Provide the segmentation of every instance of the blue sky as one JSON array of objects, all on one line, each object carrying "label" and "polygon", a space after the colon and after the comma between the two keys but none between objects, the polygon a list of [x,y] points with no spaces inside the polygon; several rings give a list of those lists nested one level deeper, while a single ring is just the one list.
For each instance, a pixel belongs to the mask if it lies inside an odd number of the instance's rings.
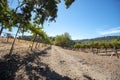
[{"label": "blue sky", "polygon": [[68,32],[72,37],[72,39],[82,39],[98,37],[103,36],[111,35],[115,35],[119,33],[120,33],[120,5],[119,0],[76,0],[71,6],[69,9],[66,9],[63,3],[59,5],[58,18],[57,16],[56,23],[49,23],[51,24],[45,23],[45,30],[50,36],[54,36],[58,34],[63,34],[61,33]]},{"label": "blue sky", "polygon": [[[58,12],[58,17],[56,18],[56,22],[48,23],[46,22],[44,25],[44,29],[46,33],[50,36],[55,36],[61,34],[65,33],[63,32],[67,32],[71,35],[72,39],[82,39],[93,38],[102,36],[113,35],[120,35],[120,0],[75,0],[75,2],[71,5],[72,6],[68,9],[67,10],[63,2],[59,5]],[[13,31],[14,34],[15,30],[15,28]]]}]

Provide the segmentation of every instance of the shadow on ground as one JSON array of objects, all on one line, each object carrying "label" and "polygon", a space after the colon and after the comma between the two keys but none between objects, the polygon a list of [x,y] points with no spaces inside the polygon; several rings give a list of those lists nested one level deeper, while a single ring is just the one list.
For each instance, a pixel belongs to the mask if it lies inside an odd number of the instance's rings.
[{"label": "shadow on ground", "polygon": [[[59,74],[54,71],[51,70],[47,64],[41,62],[39,55],[40,56],[45,56],[46,53],[47,55],[47,50],[51,49],[51,47],[48,47],[43,50],[41,51],[34,51],[26,53],[29,54],[24,56],[24,57],[19,56],[21,55],[16,54],[8,55],[9,54],[5,55],[1,60],[0,58],[0,80],[72,80],[68,77],[63,77],[63,76]],[[17,74],[21,69],[22,71],[22,68],[24,73]]]},{"label": "shadow on ground", "polygon": [[88,80],[94,80],[96,79],[92,79],[90,76],[86,75],[82,75]]}]

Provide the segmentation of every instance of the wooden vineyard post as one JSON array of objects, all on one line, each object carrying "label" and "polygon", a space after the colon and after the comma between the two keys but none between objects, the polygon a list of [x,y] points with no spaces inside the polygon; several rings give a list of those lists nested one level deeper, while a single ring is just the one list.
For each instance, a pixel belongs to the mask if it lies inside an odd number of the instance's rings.
[{"label": "wooden vineyard post", "polygon": [[118,59],[119,57],[119,56],[117,52],[117,47],[114,47],[114,51],[117,57]]}]

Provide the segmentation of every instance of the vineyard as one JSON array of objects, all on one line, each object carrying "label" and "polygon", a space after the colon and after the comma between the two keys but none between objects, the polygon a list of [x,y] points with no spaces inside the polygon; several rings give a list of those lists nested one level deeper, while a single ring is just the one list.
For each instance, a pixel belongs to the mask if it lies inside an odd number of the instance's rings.
[{"label": "vineyard", "polygon": [[[25,73],[19,72],[21,70],[24,72],[23,68],[28,66],[30,65],[26,63],[30,62],[29,63],[31,62],[31,59],[37,59],[37,55],[38,55],[36,51],[37,51],[41,52],[38,54],[40,55],[45,53],[43,53],[45,49],[46,50],[51,46],[44,44],[40,43],[39,46],[39,50],[36,46],[37,43],[36,42],[33,46],[32,52],[31,49],[29,46],[32,42],[28,41],[20,40],[16,41],[16,43],[15,44],[11,55],[9,54],[8,54],[10,50],[12,42],[13,42],[13,39],[9,39],[9,42],[6,42],[7,39],[5,38],[0,38],[0,79],[9,80],[15,80],[13,79],[17,80],[20,79],[24,80],[24,77],[20,78],[19,76],[20,76]],[[28,79],[32,79],[30,78],[29,77],[31,76],[29,76],[28,75]],[[40,79],[43,79],[43,77],[40,77]],[[41,65],[42,63],[40,62],[39,64]],[[16,77],[14,76],[16,73]],[[18,72],[18,76],[17,74]]]},{"label": "vineyard", "polygon": [[[120,80],[120,58],[119,60],[120,54],[120,37],[118,36],[113,40],[105,39],[107,40],[97,41],[96,39],[92,39],[91,42],[77,42],[71,38],[70,34],[66,32],[62,33],[64,34],[53,36],[55,37],[50,37],[45,31],[45,25],[48,24],[48,25],[52,22],[56,22],[57,14],[59,10],[58,6],[62,4],[60,3],[65,3],[61,5],[63,5],[68,9],[72,4],[76,0],[22,0],[0,0],[0,80]],[[61,21],[60,24],[64,24]],[[113,31],[111,32],[115,32],[117,31]],[[56,30],[51,30],[54,31]]]},{"label": "vineyard", "polygon": [[[40,80],[38,79],[45,80],[60,80],[58,79],[65,80],[73,80],[80,79],[85,80],[83,79],[92,80],[99,80],[103,79],[108,80],[119,80],[120,76],[119,71],[119,61],[120,63],[119,54],[119,40],[115,40],[110,42],[95,42],[87,44],[80,43],[72,44],[73,43],[68,36],[61,35],[64,36],[59,38],[60,39],[54,39],[57,41],[48,44],[48,42],[41,42],[38,35],[35,40],[35,38],[34,34],[32,40],[25,40],[28,38],[23,39],[21,38],[16,39],[14,46],[12,50],[12,54],[10,54],[11,47],[14,40],[14,38],[7,37],[9,38],[1,37],[0,40],[0,79],[11,80],[32,80],[30,79],[36,80]],[[58,43],[60,47],[53,45],[58,45]]]},{"label": "vineyard", "polygon": [[105,38],[104,41],[96,41],[98,40],[94,41],[96,40],[89,42],[83,43],[79,42],[79,44],[77,41],[77,43],[72,40],[71,39],[69,33],[64,33],[64,34],[56,36],[55,39],[54,43],[55,45],[60,46],[66,49],[74,50],[78,51],[79,49],[79,51],[88,52],[86,53],[93,52],[91,53],[103,56],[109,56],[116,55],[117,57],[118,58],[119,58],[120,52],[120,37],[119,36],[114,39],[110,41],[105,41]]},{"label": "vineyard", "polygon": [[[73,80],[80,79],[84,80],[85,79],[92,80],[96,79],[97,80],[105,79],[106,80],[119,80],[120,76],[119,71],[119,64],[120,60],[119,59],[115,57],[103,56],[96,55],[87,49],[81,48],[83,49],[79,50],[77,48],[73,48],[77,50],[72,50],[64,49],[60,47],[56,46],[51,46],[47,44],[39,43],[40,46],[36,47],[37,42],[35,42],[32,49],[29,47],[33,42],[22,40],[16,40],[16,42],[14,46],[13,52],[10,56],[9,53],[10,49],[13,39],[9,39],[9,42],[5,42],[8,40],[5,38],[1,38],[0,41],[0,79],[11,80],[21,80],[19,79],[26,80],[32,80],[30,79],[37,80],[41,79],[44,80],[55,80],[59,79],[64,80]],[[87,52],[85,51],[88,50]]]},{"label": "vineyard", "polygon": [[[119,59],[119,56],[120,52],[119,54],[120,48],[120,41],[116,39],[116,40],[109,42],[94,42],[87,44],[76,44],[73,46],[75,50],[83,50],[87,49],[89,51],[93,52],[93,54],[96,54],[105,53],[106,57],[108,55],[109,56],[113,54],[117,54],[116,55]],[[111,54],[110,55],[110,53],[111,53]]]}]

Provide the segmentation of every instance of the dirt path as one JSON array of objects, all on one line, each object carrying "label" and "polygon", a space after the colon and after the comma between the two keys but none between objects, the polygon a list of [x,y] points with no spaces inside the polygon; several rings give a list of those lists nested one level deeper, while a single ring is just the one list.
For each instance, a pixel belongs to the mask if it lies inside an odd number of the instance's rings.
[{"label": "dirt path", "polygon": [[106,57],[94,55],[90,53],[76,52],[78,51],[65,50],[59,47],[53,46],[52,45],[52,49],[48,51],[47,57],[41,57],[42,61],[43,62],[49,65],[50,68],[57,73],[58,73],[63,76],[67,76],[71,78],[71,79],[78,80],[119,80],[120,78],[120,69],[119,71],[120,65],[120,60],[115,58]]}]

